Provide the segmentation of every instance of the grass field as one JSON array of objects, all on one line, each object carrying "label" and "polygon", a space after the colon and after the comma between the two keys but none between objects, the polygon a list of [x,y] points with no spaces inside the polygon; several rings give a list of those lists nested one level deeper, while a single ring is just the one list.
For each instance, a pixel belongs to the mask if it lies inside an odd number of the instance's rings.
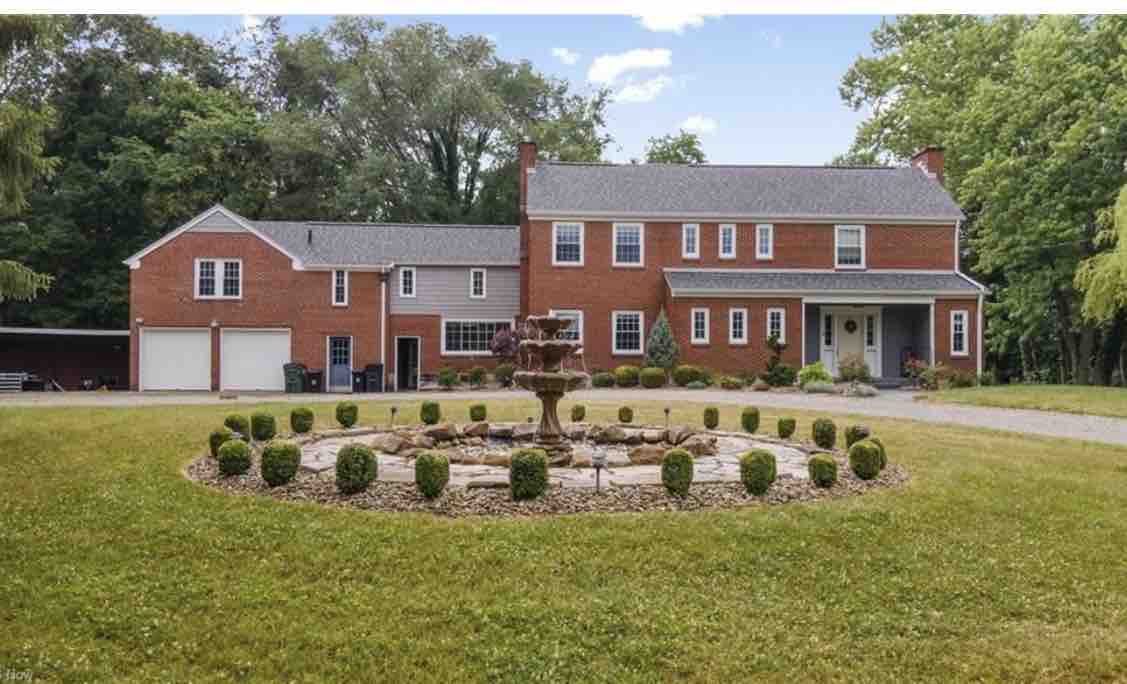
[{"label": "grass field", "polygon": [[935,401],[1008,408],[1016,408],[1119,417],[1127,417],[1127,389],[1116,387],[1061,385],[1016,385],[1007,385],[946,390],[924,394],[928,400]]},{"label": "grass field", "polygon": [[[123,409],[0,409],[0,570],[0,671],[29,674],[36,681],[172,680],[461,682],[470,681],[739,681],[754,677],[777,681],[1110,681],[1127,679],[1127,449],[884,420],[867,420],[913,477],[907,487],[839,501],[727,512],[581,516],[532,519],[459,519],[359,512],[224,495],[189,482],[179,472],[200,450],[224,409],[200,406]],[[530,402],[493,402],[492,418],[521,419],[535,410]],[[362,404],[361,422],[384,421],[387,405]],[[697,422],[702,406],[687,404],[675,408],[675,420]],[[658,422],[662,405],[638,403],[637,419]],[[721,407],[723,427],[736,429],[739,407]],[[617,407],[590,405],[589,416],[607,419]],[[333,406],[318,404],[318,422],[328,425]],[[805,436],[814,415],[794,413]],[[465,415],[465,402],[446,402],[448,412]],[[763,430],[772,430],[778,413],[764,412]],[[418,415],[416,405],[402,405],[402,416]],[[268,407],[284,417],[290,406]]]}]

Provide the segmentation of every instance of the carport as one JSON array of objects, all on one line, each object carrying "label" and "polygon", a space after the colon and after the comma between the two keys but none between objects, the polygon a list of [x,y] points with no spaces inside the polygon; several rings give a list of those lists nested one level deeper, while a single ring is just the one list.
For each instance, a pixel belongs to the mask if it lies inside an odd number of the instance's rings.
[{"label": "carport", "polygon": [[48,389],[76,390],[90,388],[129,389],[129,330],[90,330],[51,328],[0,327],[0,378],[4,379],[2,390],[19,390],[21,376],[36,375]]}]

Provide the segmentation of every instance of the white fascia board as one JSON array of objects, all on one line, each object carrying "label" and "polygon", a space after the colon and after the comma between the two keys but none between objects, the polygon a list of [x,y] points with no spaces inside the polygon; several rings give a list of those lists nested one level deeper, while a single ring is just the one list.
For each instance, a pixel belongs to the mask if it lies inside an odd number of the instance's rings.
[{"label": "white fascia board", "polygon": [[288,251],[278,243],[256,228],[248,221],[239,215],[229,210],[220,204],[217,204],[196,216],[178,228],[170,232],[123,261],[127,265],[134,270],[140,267],[141,258],[183,234],[207,218],[218,212],[234,222],[292,260],[296,264],[301,264],[301,259]]},{"label": "white fascia board", "polygon": [[988,293],[990,291],[988,287],[971,278],[967,275],[960,271],[956,271],[955,273],[984,293]]},{"label": "white fascia board", "polygon": [[529,220],[549,221],[572,220],[590,220],[611,221],[620,220],[684,223],[692,223],[704,220],[712,222],[761,223],[806,223],[829,224],[851,223],[921,225],[951,225],[960,220],[963,216],[866,216],[862,215],[816,216],[793,214],[758,215],[705,212],[697,213],[667,212],[538,211],[529,213]]}]

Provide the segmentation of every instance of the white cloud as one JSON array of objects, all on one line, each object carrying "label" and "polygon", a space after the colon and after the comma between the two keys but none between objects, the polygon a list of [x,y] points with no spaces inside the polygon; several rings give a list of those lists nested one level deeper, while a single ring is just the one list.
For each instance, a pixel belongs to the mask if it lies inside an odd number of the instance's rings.
[{"label": "white cloud", "polygon": [[595,83],[611,84],[618,76],[629,71],[667,67],[671,65],[671,49],[635,49],[624,53],[603,55],[598,56],[591,65],[588,72],[588,80]]},{"label": "white cloud", "polygon": [[698,28],[703,24],[705,16],[701,14],[683,13],[679,14],[647,14],[638,16],[639,23],[648,30],[656,32],[671,32],[679,34],[683,33],[686,27]]},{"label": "white cloud", "polygon": [[579,53],[568,48],[564,47],[551,48],[551,54],[558,59],[565,65],[572,65],[576,64],[580,57]]},{"label": "white cloud", "polygon": [[632,83],[625,86],[614,95],[614,101],[618,103],[643,103],[652,101],[665,89],[673,83],[673,79],[665,75],[660,75],[652,79],[638,83]]},{"label": "white cloud", "polygon": [[261,18],[251,15],[243,15],[241,23],[243,31],[254,33],[262,26],[263,22]]},{"label": "white cloud", "polygon": [[717,128],[717,123],[715,119],[697,114],[690,116],[681,124],[681,128],[688,132],[700,134],[711,134],[716,132]]}]

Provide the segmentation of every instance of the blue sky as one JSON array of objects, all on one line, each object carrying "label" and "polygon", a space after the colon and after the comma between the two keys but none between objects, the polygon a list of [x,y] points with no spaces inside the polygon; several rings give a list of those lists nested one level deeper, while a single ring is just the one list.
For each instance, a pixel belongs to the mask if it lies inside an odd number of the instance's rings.
[{"label": "blue sky", "polygon": [[[803,17],[769,16],[678,17],[576,16],[466,16],[384,16],[391,25],[427,20],[443,24],[454,34],[473,33],[491,37],[503,59],[528,59],[539,71],[567,79],[578,92],[589,92],[600,85],[613,89],[618,99],[609,109],[608,128],[615,141],[605,155],[615,162],[643,156],[646,139],[686,127],[700,134],[709,162],[822,164],[846,150],[863,114],[849,110],[838,94],[840,79],[856,57],[870,53],[869,35],[881,19],[875,16]],[[237,30],[255,18],[238,15],[221,16],[160,16],[157,21],[164,27],[214,38]],[[283,22],[286,32],[298,33],[329,24],[330,16],[287,16]]]}]

